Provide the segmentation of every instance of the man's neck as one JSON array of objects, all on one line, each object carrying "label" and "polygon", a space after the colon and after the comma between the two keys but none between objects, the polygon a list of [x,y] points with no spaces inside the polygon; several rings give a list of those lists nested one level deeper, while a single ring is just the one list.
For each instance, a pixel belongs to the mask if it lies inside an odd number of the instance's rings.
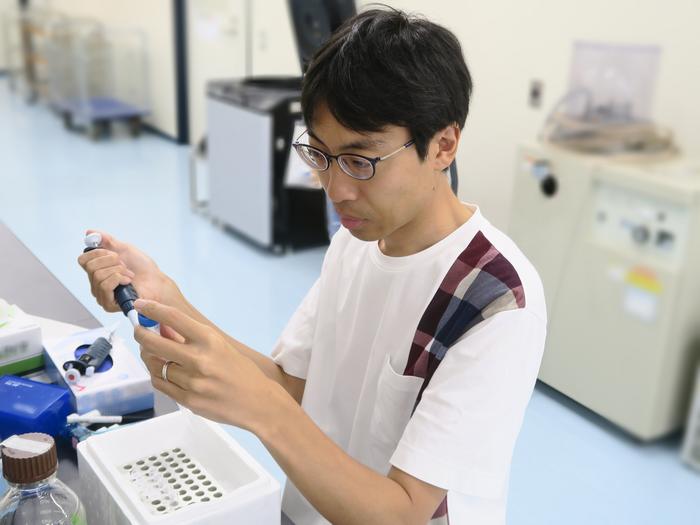
[{"label": "man's neck", "polygon": [[412,255],[430,247],[449,235],[466,222],[473,214],[472,210],[460,202],[458,198],[453,194],[449,184],[441,184],[435,191],[434,195],[421,212],[412,221],[393,233],[388,238],[378,240],[379,249],[387,256],[398,257]]}]

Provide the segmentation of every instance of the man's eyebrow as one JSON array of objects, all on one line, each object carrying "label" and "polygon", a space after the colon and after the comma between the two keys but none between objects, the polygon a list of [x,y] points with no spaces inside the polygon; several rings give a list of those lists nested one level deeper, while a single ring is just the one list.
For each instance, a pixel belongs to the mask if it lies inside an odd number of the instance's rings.
[{"label": "man's eyebrow", "polygon": [[[361,139],[345,144],[340,147],[341,152],[352,149],[367,150],[375,148],[384,144],[384,142],[378,139],[365,138],[367,139]],[[320,143],[325,147],[327,146],[312,130],[308,129],[308,133],[312,138]]]},{"label": "man's eyebrow", "polygon": [[307,132],[309,136],[318,142],[320,142],[322,145],[327,147],[325,143],[309,128],[307,128]]}]

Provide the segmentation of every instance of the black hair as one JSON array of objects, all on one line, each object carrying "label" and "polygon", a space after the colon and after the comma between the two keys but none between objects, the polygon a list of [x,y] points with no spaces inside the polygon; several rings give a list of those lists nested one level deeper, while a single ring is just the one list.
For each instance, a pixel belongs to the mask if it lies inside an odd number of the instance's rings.
[{"label": "black hair", "polygon": [[441,26],[419,17],[391,8],[364,11],[346,21],[324,44],[314,55],[303,79],[302,98],[303,118],[310,127],[319,104],[324,102],[337,121],[346,128],[363,133],[380,131],[388,125],[404,126],[410,130],[419,158],[425,160],[429,142],[437,131],[456,123],[462,130],[466,120],[472,88],[471,76],[464,60],[459,42],[453,33]]}]

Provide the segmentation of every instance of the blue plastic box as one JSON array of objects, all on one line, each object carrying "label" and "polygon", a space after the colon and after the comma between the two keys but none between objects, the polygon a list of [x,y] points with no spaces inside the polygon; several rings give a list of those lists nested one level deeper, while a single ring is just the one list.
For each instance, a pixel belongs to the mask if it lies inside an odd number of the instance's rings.
[{"label": "blue plastic box", "polygon": [[41,432],[54,436],[58,435],[66,425],[66,416],[73,412],[72,399],[68,389],[10,375],[0,376],[0,441],[12,435],[30,432]]}]

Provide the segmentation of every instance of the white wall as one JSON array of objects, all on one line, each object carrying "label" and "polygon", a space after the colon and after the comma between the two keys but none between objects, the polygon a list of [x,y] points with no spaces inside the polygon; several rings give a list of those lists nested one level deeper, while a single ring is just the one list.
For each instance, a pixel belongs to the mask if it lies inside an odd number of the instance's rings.
[{"label": "white wall", "polygon": [[248,75],[261,76],[268,75],[281,76],[301,74],[288,8],[288,0],[196,0],[188,4],[188,50],[190,130],[191,143],[195,143],[204,135],[206,128],[206,100],[205,91],[207,81],[214,79],[242,77]]},{"label": "white wall", "polygon": [[152,113],[147,122],[170,137],[177,137],[176,92],[174,43],[172,0],[52,0],[49,5],[54,9],[70,16],[94,18],[106,25],[113,25],[121,27],[135,27],[144,31],[148,40],[148,63],[150,91],[150,99]]},{"label": "white wall", "polygon": [[[548,111],[566,89],[573,41],[581,39],[611,42],[657,44],[663,48],[652,116],[659,122],[673,129],[682,148],[689,154],[700,158],[700,60],[696,57],[700,47],[700,34],[697,30],[697,22],[700,18],[700,2],[689,0],[664,1],[660,0],[590,0],[586,2],[567,0],[430,0],[383,0],[393,7],[425,14],[428,18],[451,29],[459,38],[474,81],[472,104],[459,153],[460,195],[463,200],[479,203],[488,217],[499,227],[507,228],[512,193],[516,146],[521,141],[534,139]],[[527,98],[531,79],[538,79],[544,82],[544,100],[540,110],[528,107]]]},{"label": "white wall", "polygon": [[245,76],[245,59],[246,21],[244,0],[198,0],[188,4],[187,17],[188,35],[187,35],[189,111],[190,119],[190,143],[197,143],[206,133],[206,85],[209,80]]},{"label": "white wall", "polygon": [[[683,150],[700,158],[700,135],[697,131],[700,120],[700,62],[696,56],[700,41],[695,22],[700,19],[700,2],[693,0],[614,0],[591,0],[585,3],[571,0],[383,0],[391,6],[423,14],[451,29],[460,40],[476,86],[458,158],[462,199],[479,203],[496,226],[507,228],[512,190],[515,152],[518,142],[534,139],[548,111],[566,89],[573,41],[583,39],[611,42],[657,44],[663,48],[652,116],[660,123],[672,127]],[[217,41],[189,43],[191,136],[196,141],[205,130],[203,90],[207,79],[245,74],[245,31],[250,32],[253,75],[299,75],[299,67],[286,0],[195,0],[188,3],[188,11],[198,17],[221,13]],[[176,134],[174,56],[172,45],[172,1],[164,0],[135,1],[53,0],[53,6],[77,14],[93,15],[110,23],[139,25],[149,33],[152,98],[154,107],[153,124],[170,135]],[[544,82],[544,97],[541,109],[531,109],[526,100],[531,79]],[[245,5],[251,5],[252,28],[246,27]],[[361,8],[370,0],[357,0]]]},{"label": "white wall", "polygon": [[5,22],[4,17],[6,13],[16,10],[17,0],[0,0],[0,71],[4,71],[7,67],[5,41],[6,36],[5,33]]},{"label": "white wall", "polygon": [[287,0],[249,0],[253,7],[251,15],[252,25],[252,75],[257,76],[273,75],[278,76],[301,76],[301,70],[296,45],[293,34],[292,23]]}]

